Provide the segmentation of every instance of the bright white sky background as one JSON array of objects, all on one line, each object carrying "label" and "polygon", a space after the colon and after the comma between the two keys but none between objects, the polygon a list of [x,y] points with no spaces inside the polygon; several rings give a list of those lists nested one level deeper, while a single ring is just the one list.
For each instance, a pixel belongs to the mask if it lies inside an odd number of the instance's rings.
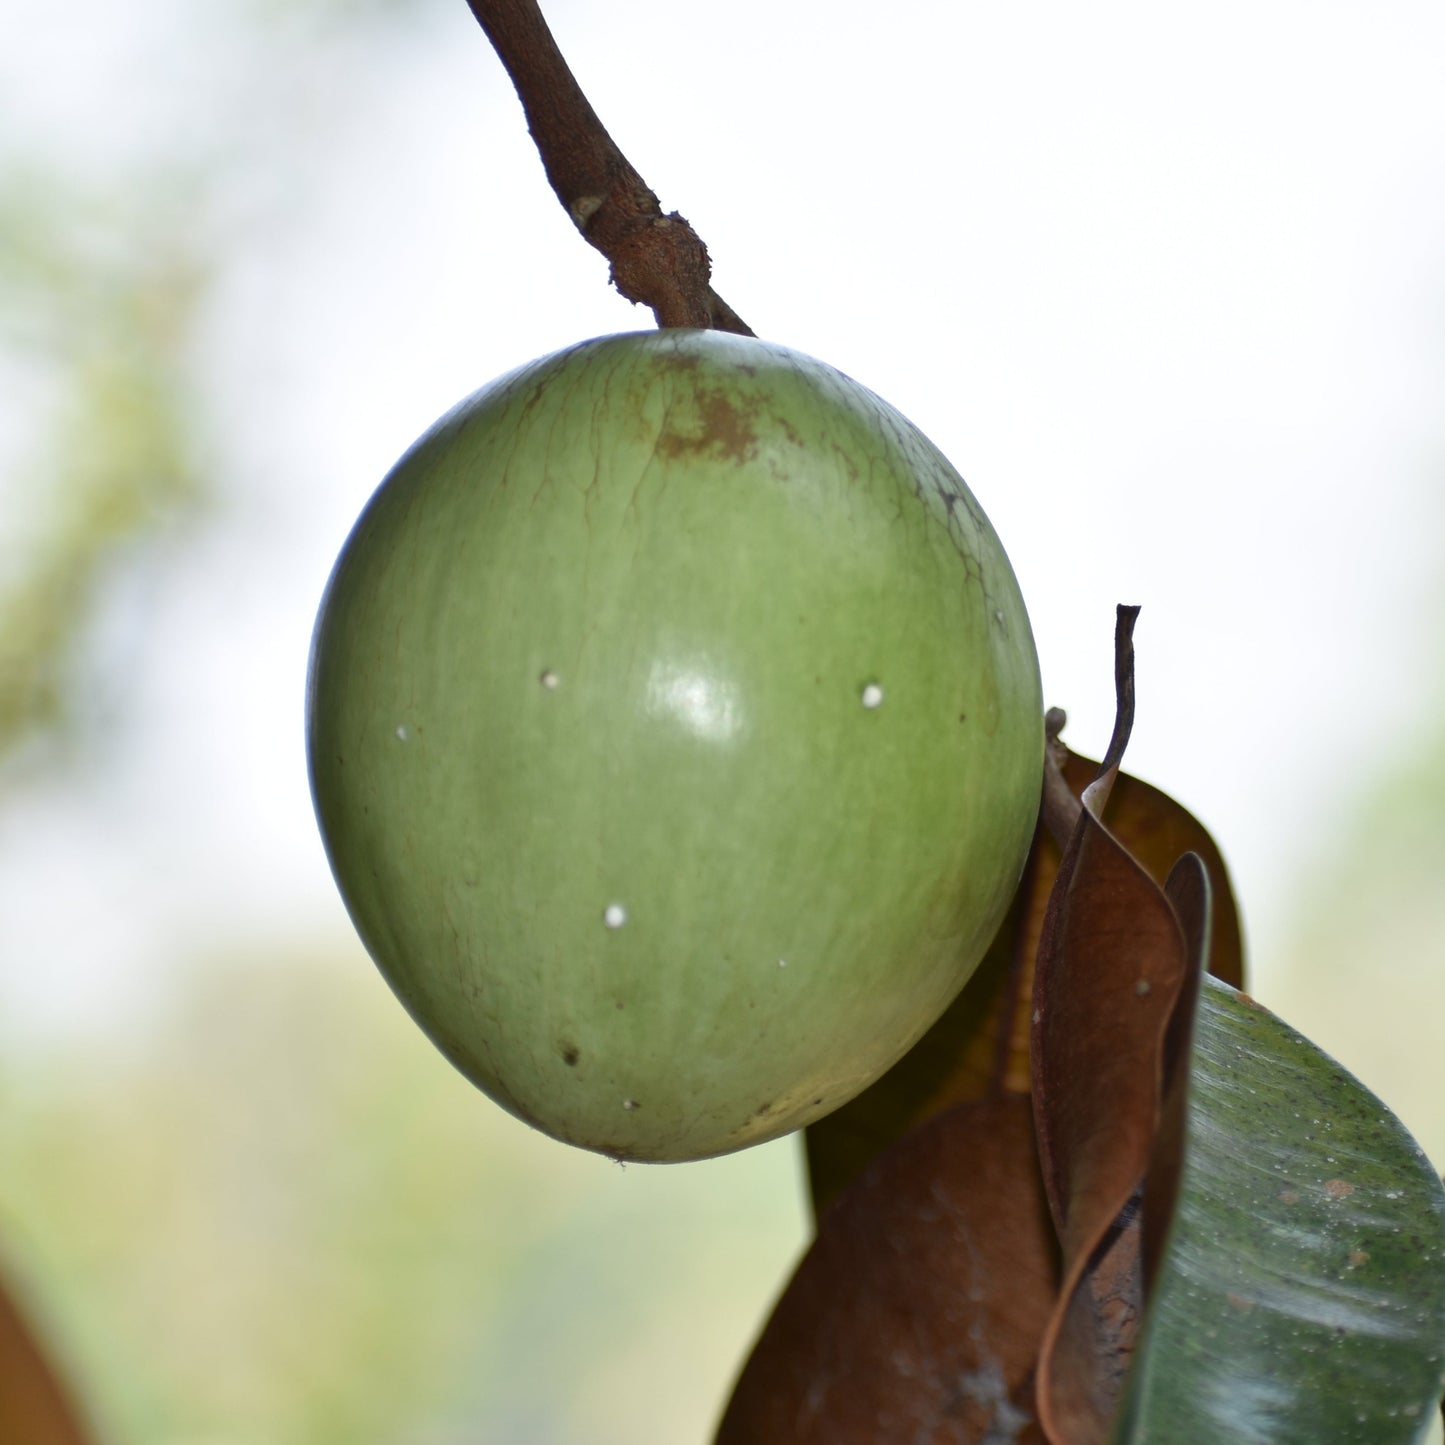
[{"label": "bright white sky background", "polygon": [[[668,206],[686,213],[713,251],[716,285],[761,334],[827,359],[886,397],[934,438],[968,479],[1008,547],[1032,614],[1049,702],[1067,707],[1074,746],[1097,752],[1109,735],[1113,604],[1140,602],[1138,718],[1128,766],[1191,805],[1217,833],[1240,888],[1260,996],[1272,1003],[1271,958],[1367,776],[1439,705],[1445,460],[1445,10],[1435,3],[1033,4],[732,0],[727,5],[563,0],[548,7],[566,54],[614,136]],[[438,413],[501,370],[586,336],[650,324],[605,286],[605,262],[580,241],[546,186],[510,87],[460,0],[300,48],[266,47],[226,6],[15,2],[0,55],[0,145],[100,185],[155,158],[198,162],[208,174],[208,226],[224,260],[195,375],[214,445],[214,506],[178,559],[114,598],[100,644],[124,662],[106,763],[9,800],[0,818],[0,1028],[15,1047],[78,1029],[125,1028],[202,942],[347,932],[313,827],[301,743],[302,688],[311,620],[332,558],[363,501],[397,455]],[[23,451],[28,417],[0,405],[0,460]]]}]

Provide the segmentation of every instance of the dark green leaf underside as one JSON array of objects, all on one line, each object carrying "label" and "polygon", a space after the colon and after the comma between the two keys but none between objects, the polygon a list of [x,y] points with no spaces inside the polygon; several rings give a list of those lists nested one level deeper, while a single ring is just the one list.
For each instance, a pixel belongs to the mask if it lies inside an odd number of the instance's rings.
[{"label": "dark green leaf underside", "polygon": [[1445,1190],[1414,1141],[1381,1103],[1344,1069],[1272,1014],[1220,982],[1204,979],[1193,1051],[1187,1149],[1180,1200],[1114,1445],[1226,1441],[1233,1445],[1342,1445],[1416,1441],[1426,1430],[1445,1377]]}]

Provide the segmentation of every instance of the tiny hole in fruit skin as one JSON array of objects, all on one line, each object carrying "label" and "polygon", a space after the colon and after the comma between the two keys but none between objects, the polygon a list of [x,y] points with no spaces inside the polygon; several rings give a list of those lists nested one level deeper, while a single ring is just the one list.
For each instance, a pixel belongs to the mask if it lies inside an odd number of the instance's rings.
[{"label": "tiny hole in fruit skin", "polygon": [[580,1057],[580,1052],[576,1045],[566,1044],[561,1048],[561,1058],[568,1067],[575,1067]]}]

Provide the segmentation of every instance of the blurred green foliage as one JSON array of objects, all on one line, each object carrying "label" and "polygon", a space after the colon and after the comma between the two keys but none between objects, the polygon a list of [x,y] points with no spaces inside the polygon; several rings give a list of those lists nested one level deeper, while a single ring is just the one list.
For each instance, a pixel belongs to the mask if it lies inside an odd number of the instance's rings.
[{"label": "blurred green foliage", "polygon": [[115,1440],[148,1445],[444,1445],[491,1440],[512,1445],[617,1445],[702,1438],[800,1231],[800,1189],[792,1142],[685,1169],[630,1169],[554,1144],[487,1104],[430,1047],[381,984],[353,987],[367,960],[301,951],[283,959],[220,958],[184,989],[157,1030],[80,1057],[57,1050],[40,1069],[0,1077],[0,1232],[41,1277],[50,1298],[72,1302],[69,1356]]},{"label": "blurred green foliage", "polygon": [[[260,114],[242,117],[223,111],[228,90],[218,87],[214,114],[194,115],[151,156],[123,164],[100,187],[34,161],[13,140],[0,151],[0,365],[23,372],[42,412],[4,419],[20,436],[20,459],[0,485],[0,764],[24,744],[71,723],[88,681],[76,664],[112,570],[123,559],[145,566],[144,550],[206,493],[207,422],[200,339],[208,296],[224,260],[218,237],[237,217],[225,194],[229,170],[246,157],[271,170],[278,156],[244,157],[248,147],[293,143],[310,123],[305,76],[317,73],[346,35],[382,44],[400,21],[438,6],[441,0],[236,0],[211,12],[208,23],[216,36],[230,35],[226,62],[241,66]],[[297,70],[290,83],[272,84],[287,59]]]},{"label": "blurred green foliage", "polygon": [[103,593],[107,569],[118,554],[156,531],[203,492],[196,390],[189,375],[196,323],[208,265],[184,243],[183,234],[130,205],[89,203],[54,182],[11,175],[0,189],[0,335],[11,360],[42,379],[49,404],[40,418],[22,417],[23,462],[6,484],[8,521],[0,562],[0,759],[41,730],[65,723],[69,701],[85,682],[74,674],[73,661]]},{"label": "blurred green foliage", "polygon": [[[1445,1051],[1421,1044],[1437,1036],[1445,1002],[1445,801],[1445,720],[1439,710],[1422,709],[1420,724],[1385,756],[1349,775],[1348,783],[1361,790],[1349,825],[1320,849],[1319,863],[1302,897],[1300,923],[1282,980],[1289,996],[1290,1021],[1361,1074],[1369,1086],[1395,1107],[1438,1168],[1445,1163]],[[1422,700],[1445,693],[1445,668],[1411,681]]]}]

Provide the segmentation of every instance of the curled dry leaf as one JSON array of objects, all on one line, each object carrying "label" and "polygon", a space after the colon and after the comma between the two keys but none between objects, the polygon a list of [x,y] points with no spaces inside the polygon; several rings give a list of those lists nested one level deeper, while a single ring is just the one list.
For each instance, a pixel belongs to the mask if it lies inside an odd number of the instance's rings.
[{"label": "curled dry leaf", "polygon": [[[1068,839],[1062,854],[1041,828],[1013,909],[976,979],[939,1026],[873,1089],[808,1131],[809,1161],[821,1230],[743,1372],[718,1442],[1047,1440],[1053,1445],[1102,1445],[1117,1414],[1145,1298],[1145,1274],[1167,1234],[1180,1174],[1185,1064],[1198,971],[1209,964],[1215,935],[1214,968],[1237,980],[1242,972],[1238,920],[1219,852],[1197,821],[1163,794],[1118,772],[1132,723],[1132,611],[1122,609],[1117,642],[1118,717],[1103,768],[1057,749],[1049,821]],[[998,1409],[988,1416],[976,1388],[985,1379]]]},{"label": "curled dry leaf", "polygon": [[[1088,1445],[1106,1440],[1120,1400],[1144,1308],[1147,1265],[1163,1245],[1177,1192],[1182,1132],[1166,1105],[1168,1084],[1187,1055],[1189,1021],[1206,944],[1202,920],[1208,905],[1208,876],[1195,854],[1181,859],[1163,892],[1146,877],[1087,809],[1066,863],[1040,955],[1035,998],[1035,1108],[1043,1176],[1063,1255],[1063,1285],[1039,1352],[1039,1412],[1053,1442]],[[1172,1095],[1182,1105],[1182,1087]]]},{"label": "curled dry leaf", "polygon": [[[1099,778],[1085,789],[1045,915],[1035,970],[1030,1054],[1035,1124],[1041,1171],[1062,1254],[1063,1284],[1039,1351],[1039,1420],[1055,1445],[1104,1445],[1117,1412],[1143,1310],[1143,1186],[1160,1128],[1168,1046],[1178,1003],[1191,997],[1193,972],[1201,963],[1171,900],[1101,820],[1133,723],[1132,610],[1121,608],[1116,639],[1117,711],[1115,729]],[[1208,914],[1208,879],[1201,861],[1175,870],[1177,896],[1194,906],[1190,924]]]},{"label": "curled dry leaf", "polygon": [[[812,1196],[817,1215],[890,1142],[947,1107],[1001,1092],[1030,1091],[1029,1044],[1034,965],[1045,911],[1061,861],[1060,849],[1040,826],[1013,907],[973,979],[935,1025],[896,1066],[854,1100],[807,1129],[806,1142]],[[1163,885],[1180,856],[1193,852],[1203,860],[1211,887],[1211,973],[1236,987],[1243,987],[1243,946],[1237,908],[1222,855],[1203,824],[1169,795],[1122,772],[1115,779],[1104,816],[1109,832],[1157,884]],[[1061,765],[1062,777],[1077,798],[1098,775],[1100,764],[1064,749]]]},{"label": "curled dry leaf", "polygon": [[1208,973],[1213,946],[1211,885],[1208,871],[1196,853],[1182,856],[1165,883],[1165,892],[1183,931],[1188,968],[1165,1035],[1162,1063],[1160,1118],[1151,1150],[1143,1191],[1142,1227],[1143,1271],[1146,1296],[1156,1281],[1176,1209],[1185,1156],[1190,1080],[1190,1061],[1202,975]]},{"label": "curled dry leaf", "polygon": [[1170,1020],[1188,973],[1188,952],[1179,921],[1162,891],[1098,820],[1092,787],[1060,871],[1038,955],[1033,1012],[1033,1095],[1042,1174],[1062,1249],[1064,1278],[1061,1299],[1044,1337],[1040,1360],[1040,1410],[1051,1438],[1077,1445],[1104,1440],[1118,1403],[1143,1301],[1139,1193],[1160,1121],[1164,1047]]},{"label": "curled dry leaf", "polygon": [[718,1433],[716,1445],[874,1445],[891,1440],[923,1445],[963,1445],[983,1441],[1038,1445],[1045,1439],[1034,1419],[1033,1378],[1039,1338],[1056,1296],[1059,1266],[1035,1156],[1029,1099],[1014,1095],[952,1108],[891,1145],[838,1197],[774,1312],[740,1378]]}]

